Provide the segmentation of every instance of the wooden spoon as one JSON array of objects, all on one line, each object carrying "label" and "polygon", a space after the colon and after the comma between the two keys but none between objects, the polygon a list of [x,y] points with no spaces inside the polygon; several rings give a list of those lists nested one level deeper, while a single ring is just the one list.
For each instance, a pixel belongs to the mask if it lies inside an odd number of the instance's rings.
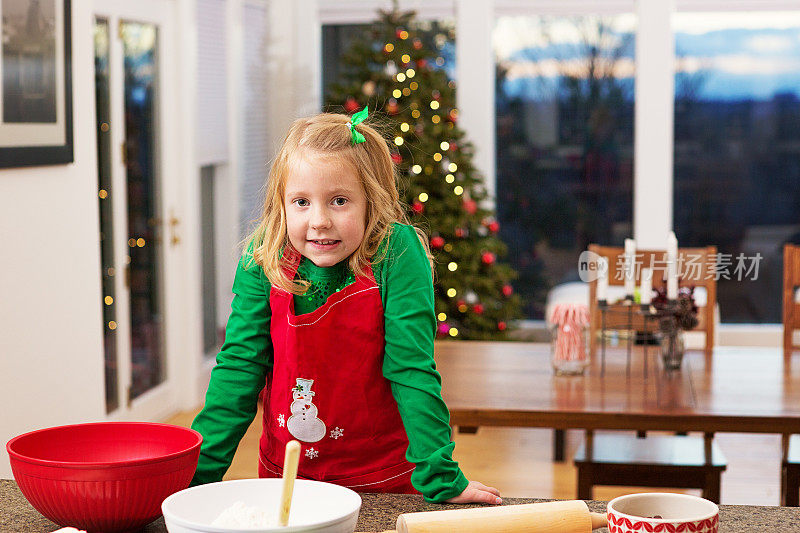
[{"label": "wooden spoon", "polygon": [[283,482],[280,505],[278,525],[282,527],[287,526],[291,507],[294,483],[297,475],[300,449],[300,442],[293,440],[286,443],[283,473]]}]

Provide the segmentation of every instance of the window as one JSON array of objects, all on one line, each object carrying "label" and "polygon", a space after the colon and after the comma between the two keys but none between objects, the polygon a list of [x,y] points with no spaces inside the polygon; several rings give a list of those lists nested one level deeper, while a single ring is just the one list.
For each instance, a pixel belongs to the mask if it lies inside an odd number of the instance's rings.
[{"label": "window", "polygon": [[493,36],[496,64],[496,195],[501,237],[509,247],[509,261],[521,276],[514,286],[526,301],[526,316],[542,320],[548,291],[559,283],[578,280],[578,256],[589,244],[620,245],[632,232],[632,194],[635,16],[625,14],[597,16],[513,16],[498,17]]},{"label": "window", "polygon": [[676,13],[673,19],[676,49],[674,171],[674,226],[681,246],[717,245],[721,256],[718,293],[722,322],[769,323],[781,322],[782,247],[785,242],[800,242],[800,12],[741,13]]}]

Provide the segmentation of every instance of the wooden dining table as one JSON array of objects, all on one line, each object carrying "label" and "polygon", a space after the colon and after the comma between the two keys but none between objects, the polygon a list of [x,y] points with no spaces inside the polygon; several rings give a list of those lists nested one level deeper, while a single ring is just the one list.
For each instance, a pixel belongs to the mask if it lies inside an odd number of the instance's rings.
[{"label": "wooden dining table", "polygon": [[435,347],[435,359],[443,380],[443,397],[450,410],[452,426],[471,431],[480,426],[508,426],[565,429],[703,432],[708,437],[717,432],[744,432],[783,434],[783,453],[786,458],[789,435],[800,432],[800,362],[785,358],[780,349],[717,347],[709,357],[698,351],[687,350],[680,370],[666,371],[658,358],[658,347],[650,347],[648,371],[644,372],[644,349],[635,347],[632,368],[628,368],[625,348],[611,348],[607,351],[605,372],[601,374],[599,361],[593,361],[582,376],[559,376],[553,372],[549,345],[540,343],[480,341],[438,341]]}]

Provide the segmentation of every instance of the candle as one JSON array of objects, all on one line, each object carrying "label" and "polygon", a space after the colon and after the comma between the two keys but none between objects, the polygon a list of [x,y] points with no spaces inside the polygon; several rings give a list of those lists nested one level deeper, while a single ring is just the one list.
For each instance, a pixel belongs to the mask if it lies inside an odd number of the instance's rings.
[{"label": "candle", "polygon": [[625,265],[624,280],[625,295],[632,297],[634,293],[635,283],[635,265],[634,265],[636,245],[634,239],[625,239],[624,252]]},{"label": "candle", "polygon": [[667,245],[667,300],[676,300],[678,295],[677,263],[678,253],[678,247],[677,238],[672,230],[668,236]]},{"label": "candle", "polygon": [[599,301],[603,301],[607,300],[608,278],[609,273],[608,264],[608,260],[604,257],[600,257],[597,262],[598,266],[597,298]]},{"label": "candle", "polygon": [[651,303],[652,289],[652,278],[653,274],[652,269],[648,268],[642,268],[642,278],[640,291],[641,293],[640,303],[643,305],[648,305]]}]

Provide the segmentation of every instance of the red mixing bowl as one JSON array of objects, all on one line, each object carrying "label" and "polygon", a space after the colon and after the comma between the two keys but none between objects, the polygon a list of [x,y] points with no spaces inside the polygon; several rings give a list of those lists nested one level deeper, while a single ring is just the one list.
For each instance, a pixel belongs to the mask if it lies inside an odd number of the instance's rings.
[{"label": "red mixing bowl", "polygon": [[161,503],[168,496],[188,487],[197,466],[202,436],[194,430],[167,424],[132,422],[102,422],[54,427],[38,430],[15,437],[6,444],[13,475],[22,493],[37,510],[57,524],[92,531],[115,532],[139,529],[161,515]]}]

